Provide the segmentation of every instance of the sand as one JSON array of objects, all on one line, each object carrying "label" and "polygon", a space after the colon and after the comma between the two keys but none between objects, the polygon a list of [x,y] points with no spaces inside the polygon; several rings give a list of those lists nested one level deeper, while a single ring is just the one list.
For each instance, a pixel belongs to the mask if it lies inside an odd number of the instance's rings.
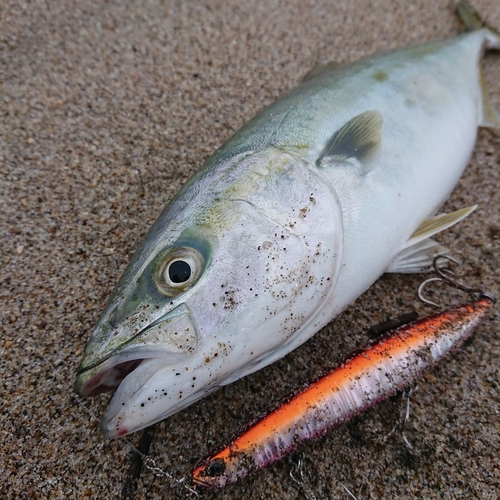
[{"label": "sand", "polygon": [[[211,153],[260,109],[294,86],[318,60],[348,62],[375,52],[456,35],[464,30],[448,1],[377,1],[203,2],[179,1],[103,2],[58,0],[4,2],[0,8],[0,256],[0,381],[0,474],[4,498],[119,498],[132,460],[131,443],[138,444],[140,432],[126,440],[108,441],[99,434],[98,422],[110,395],[83,401],[72,393],[72,385],[85,342],[119,276],[151,223],[170,199]],[[349,499],[346,488],[359,499],[391,498],[496,499],[500,491],[500,318],[495,311],[461,350],[427,375],[410,398],[410,418],[403,431],[399,425],[408,403],[403,394],[381,404],[286,459],[225,492],[202,492],[202,498],[280,499],[315,498]],[[154,427],[150,454],[158,467],[178,478],[187,476],[197,460],[222,445],[276,401],[321,374],[369,338],[367,327],[416,308],[423,315],[434,311],[419,302],[414,292],[424,276],[387,275],[309,342],[279,362],[225,388]],[[500,295],[497,276],[500,265],[500,132],[481,129],[471,162],[443,210],[452,210],[479,203],[475,215],[438,237],[462,263],[460,271],[468,282]],[[132,498],[184,498],[184,488],[169,489],[169,480],[144,469]],[[491,54],[486,60],[486,75],[492,100],[500,110],[500,56]],[[500,31],[500,8],[497,0],[473,2],[491,26]],[[445,306],[464,302],[464,296],[443,288],[436,295]],[[296,464],[303,458],[304,486],[293,481],[289,474],[300,477]]]}]

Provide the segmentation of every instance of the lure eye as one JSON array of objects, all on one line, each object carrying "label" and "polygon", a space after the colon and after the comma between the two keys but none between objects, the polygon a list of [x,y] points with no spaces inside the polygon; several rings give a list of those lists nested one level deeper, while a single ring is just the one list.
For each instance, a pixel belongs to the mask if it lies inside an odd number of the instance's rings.
[{"label": "lure eye", "polygon": [[155,281],[158,288],[161,293],[170,297],[178,295],[190,289],[196,282],[200,276],[204,266],[204,259],[200,252],[191,247],[177,247],[169,251],[163,258],[155,277]]},{"label": "lure eye", "polygon": [[226,469],[226,465],[224,459],[220,458],[215,458],[217,459],[212,460],[208,465],[205,472],[206,476],[211,477],[216,477],[220,476],[224,473]]}]

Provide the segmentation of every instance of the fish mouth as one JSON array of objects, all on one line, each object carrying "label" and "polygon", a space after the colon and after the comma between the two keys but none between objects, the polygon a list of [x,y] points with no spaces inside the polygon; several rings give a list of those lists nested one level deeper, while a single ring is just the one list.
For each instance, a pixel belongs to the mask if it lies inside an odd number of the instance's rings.
[{"label": "fish mouth", "polygon": [[138,360],[126,361],[106,369],[105,369],[85,382],[80,384],[78,383],[80,375],[78,375],[76,384],[79,386],[77,392],[84,397],[93,397],[100,394],[114,390],[119,387],[120,383],[141,364],[142,360]]},{"label": "fish mouth", "polygon": [[125,359],[123,354],[107,360],[91,369],[85,370],[78,374],[75,384],[75,392],[84,397],[88,397],[110,391],[116,390],[100,422],[100,429],[103,436],[112,439],[124,436],[164,418],[177,411],[187,403],[190,397],[168,407],[161,413],[152,417],[147,414],[138,414],[137,405],[134,401],[147,391],[149,380],[157,373],[163,370],[171,370],[173,366],[185,365],[186,355],[169,353],[163,353],[163,356],[139,349],[135,352],[128,353],[133,359]]},{"label": "fish mouth", "polygon": [[116,390],[126,378],[142,364],[155,359],[161,359],[164,366],[177,363],[186,355],[178,353],[153,351],[152,349],[143,349],[139,348],[106,359],[90,368],[82,369],[78,371],[74,387],[75,392],[79,395],[85,398]]},{"label": "fish mouth", "polygon": [[120,345],[114,347],[110,344],[108,348],[108,353],[94,361],[92,354],[94,345],[88,346],[88,353],[82,361],[75,380],[74,389],[77,394],[84,397],[91,397],[99,394],[117,389],[123,381],[127,377],[146,361],[160,359],[164,366],[175,364],[193,353],[197,348],[199,337],[198,328],[187,305],[183,303],[155,321],[139,333]]}]

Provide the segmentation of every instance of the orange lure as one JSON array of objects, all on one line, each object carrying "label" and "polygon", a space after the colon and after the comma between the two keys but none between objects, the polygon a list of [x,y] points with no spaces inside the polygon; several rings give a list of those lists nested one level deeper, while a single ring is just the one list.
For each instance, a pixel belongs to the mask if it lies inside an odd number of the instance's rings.
[{"label": "orange lure", "polygon": [[309,387],[250,428],[227,447],[207,460],[193,471],[193,479],[196,484],[209,487],[222,488],[286,456],[303,441],[320,436],[329,429],[337,426],[382,400],[410,385],[424,372],[467,339],[494,304],[493,298],[484,296],[477,301],[431,316],[394,330],[374,344],[370,344],[360,352]]}]

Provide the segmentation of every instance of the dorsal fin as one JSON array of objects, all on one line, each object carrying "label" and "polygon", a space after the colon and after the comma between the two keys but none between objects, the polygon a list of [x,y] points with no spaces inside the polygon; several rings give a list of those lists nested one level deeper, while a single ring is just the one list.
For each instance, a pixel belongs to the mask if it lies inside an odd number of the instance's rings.
[{"label": "dorsal fin", "polygon": [[383,119],[380,113],[375,110],[371,110],[362,113],[354,117],[332,136],[317,161],[318,166],[324,157],[335,156],[347,158],[355,158],[360,161],[366,159],[378,149],[381,143],[381,131]]},{"label": "dorsal fin", "polygon": [[310,70],[306,74],[302,79],[301,83],[308,81],[333,69],[341,65],[340,63],[334,62],[322,62],[317,64]]}]

